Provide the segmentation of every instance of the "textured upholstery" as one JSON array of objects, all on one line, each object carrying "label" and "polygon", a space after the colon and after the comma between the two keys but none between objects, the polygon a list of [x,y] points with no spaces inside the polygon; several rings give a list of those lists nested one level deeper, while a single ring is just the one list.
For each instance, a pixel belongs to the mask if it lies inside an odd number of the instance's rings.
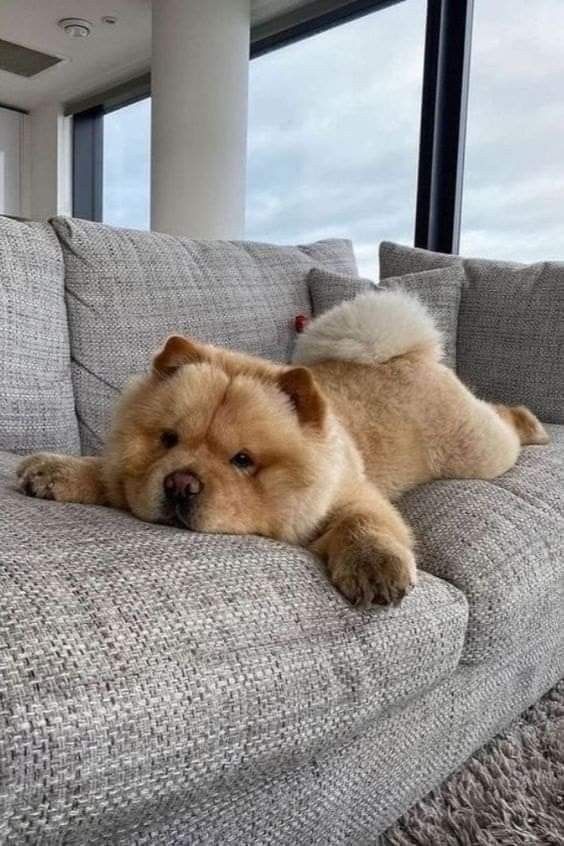
[{"label": "textured upholstery", "polygon": [[462,289],[465,279],[464,271],[459,265],[385,279],[377,287],[370,280],[349,275],[333,273],[323,269],[312,269],[308,277],[313,313],[316,317],[344,300],[349,300],[369,290],[403,290],[418,297],[429,309],[442,333],[444,341],[444,362],[454,368],[456,364],[456,351],[459,309]]},{"label": "textured upholstery", "polygon": [[[456,264],[461,264],[464,260],[460,257],[452,254],[438,253],[394,243],[382,241],[379,248],[380,276],[381,280],[391,277],[401,276],[410,273],[416,273],[432,269],[446,268]],[[510,266],[519,266],[515,263]]]},{"label": "textured upholstery", "polygon": [[83,451],[87,453],[99,451],[106,433],[111,407],[128,376],[146,369],[149,357],[168,334],[179,333],[279,360],[289,360],[293,344],[295,315],[311,313],[306,278],[311,267],[319,263],[339,272],[356,273],[356,266],[350,241],[329,240],[302,247],[282,247],[266,244],[194,241],[156,233],[122,230],[71,218],[54,218],[53,224],[62,244],[65,263],[65,279],[73,362],[73,375]]},{"label": "textured upholstery", "polygon": [[348,274],[336,273],[325,269],[313,268],[308,275],[308,284],[310,293],[313,316],[317,317],[342,302],[352,300],[358,295],[375,289],[375,283],[368,279]]},{"label": "textured upholstery", "polygon": [[519,653],[538,632],[543,618],[560,617],[564,626],[564,442],[562,425],[550,428],[553,441],[550,445],[525,447],[515,468],[493,481],[441,481],[416,489],[404,497],[400,507],[416,531],[419,566],[457,586],[466,596],[470,609],[468,629],[463,661],[471,663],[488,661]]},{"label": "textured upholstery", "polygon": [[[26,499],[13,486],[17,455],[0,452],[0,843],[9,846],[115,846],[297,846],[368,846],[396,818],[512,718],[546,691],[564,673],[564,426],[551,426],[552,445],[525,449],[516,467],[496,482],[438,482],[413,491],[400,503],[417,536],[420,583],[399,608],[355,610],[330,586],[319,562],[304,550],[259,538],[202,535],[145,524],[120,511]],[[294,315],[311,313],[307,276],[314,262],[354,280],[354,259],[346,242],[325,242],[302,248],[195,242],[59,219],[55,224],[64,244],[75,379],[81,405],[83,446],[90,452],[101,443],[108,407],[128,373],[146,366],[149,351],[170,331],[180,331],[284,359],[292,346]],[[28,290],[66,340],[59,257],[57,273]],[[10,267],[0,286],[35,256],[33,276],[40,273],[33,238],[23,251],[18,230],[17,260],[2,245],[0,259]],[[13,315],[27,314],[28,301],[8,298],[0,329],[15,333]],[[25,338],[13,333],[1,357],[26,349]],[[411,250],[396,275],[417,270]],[[42,228],[28,231],[54,245]],[[405,254],[391,245],[387,257]]]},{"label": "textured upholstery", "polygon": [[70,371],[68,332],[63,290],[64,274],[62,254],[53,232],[47,224],[26,223],[0,217],[0,449],[17,451],[23,453],[40,449],[68,452],[79,451],[78,433]]},{"label": "textured upholstery", "polygon": [[[511,544],[504,503],[499,521],[488,525],[487,555],[477,558],[479,540],[464,529],[473,509],[460,510],[456,482],[448,482],[453,507],[434,511],[433,486],[428,486],[429,507],[411,514],[420,544],[420,562],[432,567],[436,537],[464,537],[445,577],[458,583],[460,590],[427,574],[401,607],[360,612],[349,607],[329,585],[317,561],[303,550],[260,539],[205,536],[144,524],[121,512],[26,499],[12,489],[13,456],[0,456],[0,680],[0,842],[58,844],[250,844],[366,844],[477,747],[554,683],[564,669],[563,569],[552,584],[553,565],[542,552],[539,533],[530,535],[535,555]],[[520,506],[527,499],[541,527],[553,509],[546,501],[545,449],[531,447],[504,486]],[[475,663],[457,666],[466,630],[467,602],[471,605],[465,652]],[[482,510],[481,494],[467,484],[466,500]],[[496,536],[508,559],[491,555]],[[504,643],[504,650],[492,649],[490,632]],[[554,427],[555,441],[563,449],[562,427]],[[512,583],[508,593],[498,568]],[[532,511],[522,517],[530,525]]]},{"label": "textured upholstery", "polygon": [[463,289],[459,315],[457,354],[457,370],[462,379],[474,387],[484,398],[512,404],[525,404],[535,411],[544,421],[564,424],[564,263],[549,262],[526,265],[479,259],[468,259],[382,242],[380,249],[380,271],[383,278],[458,264],[464,268],[467,282]]},{"label": "textured upholstery", "polygon": [[0,842],[16,843],[24,831],[30,843],[40,842],[40,834],[72,833],[74,843],[92,842],[86,832],[106,832],[107,842],[119,842],[119,833],[141,831],[155,821],[143,808],[149,802],[157,819],[198,807],[203,819],[232,787],[252,793],[271,772],[299,766],[357,736],[389,710],[423,693],[456,670],[464,638],[468,606],[462,594],[446,583],[427,575],[401,607],[360,612],[352,608],[329,584],[317,560],[303,550],[259,538],[212,536],[145,524],[122,512],[28,499],[11,488],[14,457],[3,456],[0,485],[0,671],[4,690],[0,715],[0,772],[8,792],[0,825]]}]

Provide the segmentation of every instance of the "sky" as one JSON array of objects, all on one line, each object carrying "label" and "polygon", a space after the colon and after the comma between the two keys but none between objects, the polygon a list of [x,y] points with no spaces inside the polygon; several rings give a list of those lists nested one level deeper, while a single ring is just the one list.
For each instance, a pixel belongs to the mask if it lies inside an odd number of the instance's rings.
[{"label": "sky", "polygon": [[461,253],[521,261],[564,260],[564,1],[558,0],[475,0],[475,6],[461,235]]},{"label": "sky", "polygon": [[150,220],[150,127],[151,99],[146,99],[104,115],[103,150],[103,220],[111,225],[133,228],[148,229]]},{"label": "sky", "polygon": [[[246,237],[279,243],[304,243],[324,237],[352,238],[361,273],[375,279],[378,273],[377,250],[381,239],[412,243],[413,238],[426,0],[407,0],[251,61],[250,68]],[[462,254],[528,261],[564,258],[564,0],[475,0],[461,240]],[[148,228],[149,140],[150,102],[144,101],[105,117],[104,188],[104,219],[117,225]]]}]

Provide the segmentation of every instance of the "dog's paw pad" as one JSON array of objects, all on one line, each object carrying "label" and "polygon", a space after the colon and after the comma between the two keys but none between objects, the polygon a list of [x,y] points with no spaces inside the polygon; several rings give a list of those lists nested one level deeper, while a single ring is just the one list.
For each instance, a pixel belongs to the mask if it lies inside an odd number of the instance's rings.
[{"label": "dog's paw pad", "polygon": [[350,549],[345,557],[333,563],[330,575],[333,583],[354,606],[367,607],[373,604],[380,605],[398,605],[402,600],[414,587],[416,580],[414,559],[409,550],[396,554],[373,548],[361,548],[354,550]]},{"label": "dog's paw pad", "polygon": [[16,471],[19,489],[27,496],[51,500],[59,498],[60,488],[64,485],[65,469],[65,461],[64,457],[39,454],[23,459]]}]

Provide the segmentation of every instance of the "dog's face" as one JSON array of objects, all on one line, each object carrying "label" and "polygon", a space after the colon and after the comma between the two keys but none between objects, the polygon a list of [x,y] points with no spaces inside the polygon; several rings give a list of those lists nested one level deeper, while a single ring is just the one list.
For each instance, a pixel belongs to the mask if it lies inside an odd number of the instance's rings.
[{"label": "dog's face", "polygon": [[196,531],[262,535],[294,541],[300,540],[319,518],[328,482],[325,403],[307,369],[280,367],[172,337],[154,361],[152,374],[140,380],[126,392],[118,410],[108,449],[109,465],[129,509],[143,520],[176,524]]}]

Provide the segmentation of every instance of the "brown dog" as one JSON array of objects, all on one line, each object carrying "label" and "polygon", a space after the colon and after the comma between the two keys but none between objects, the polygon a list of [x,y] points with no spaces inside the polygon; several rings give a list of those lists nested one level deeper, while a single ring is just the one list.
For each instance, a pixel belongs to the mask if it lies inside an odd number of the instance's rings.
[{"label": "brown dog", "polygon": [[154,359],[150,374],[135,379],[123,394],[103,456],[83,458],[41,454],[23,460],[17,472],[24,493],[57,501],[107,505],[128,510],[143,520],[178,525],[195,531],[262,535],[307,546],[325,559],[331,581],[354,603],[397,603],[417,580],[411,532],[391,501],[412,486],[438,478],[494,478],[514,465],[522,443],[547,443],[547,433],[528,409],[490,405],[477,399],[441,361],[441,337],[421,303],[399,292],[364,295],[335,308],[312,323],[298,339],[295,359],[299,366],[282,366],[173,335]]}]

